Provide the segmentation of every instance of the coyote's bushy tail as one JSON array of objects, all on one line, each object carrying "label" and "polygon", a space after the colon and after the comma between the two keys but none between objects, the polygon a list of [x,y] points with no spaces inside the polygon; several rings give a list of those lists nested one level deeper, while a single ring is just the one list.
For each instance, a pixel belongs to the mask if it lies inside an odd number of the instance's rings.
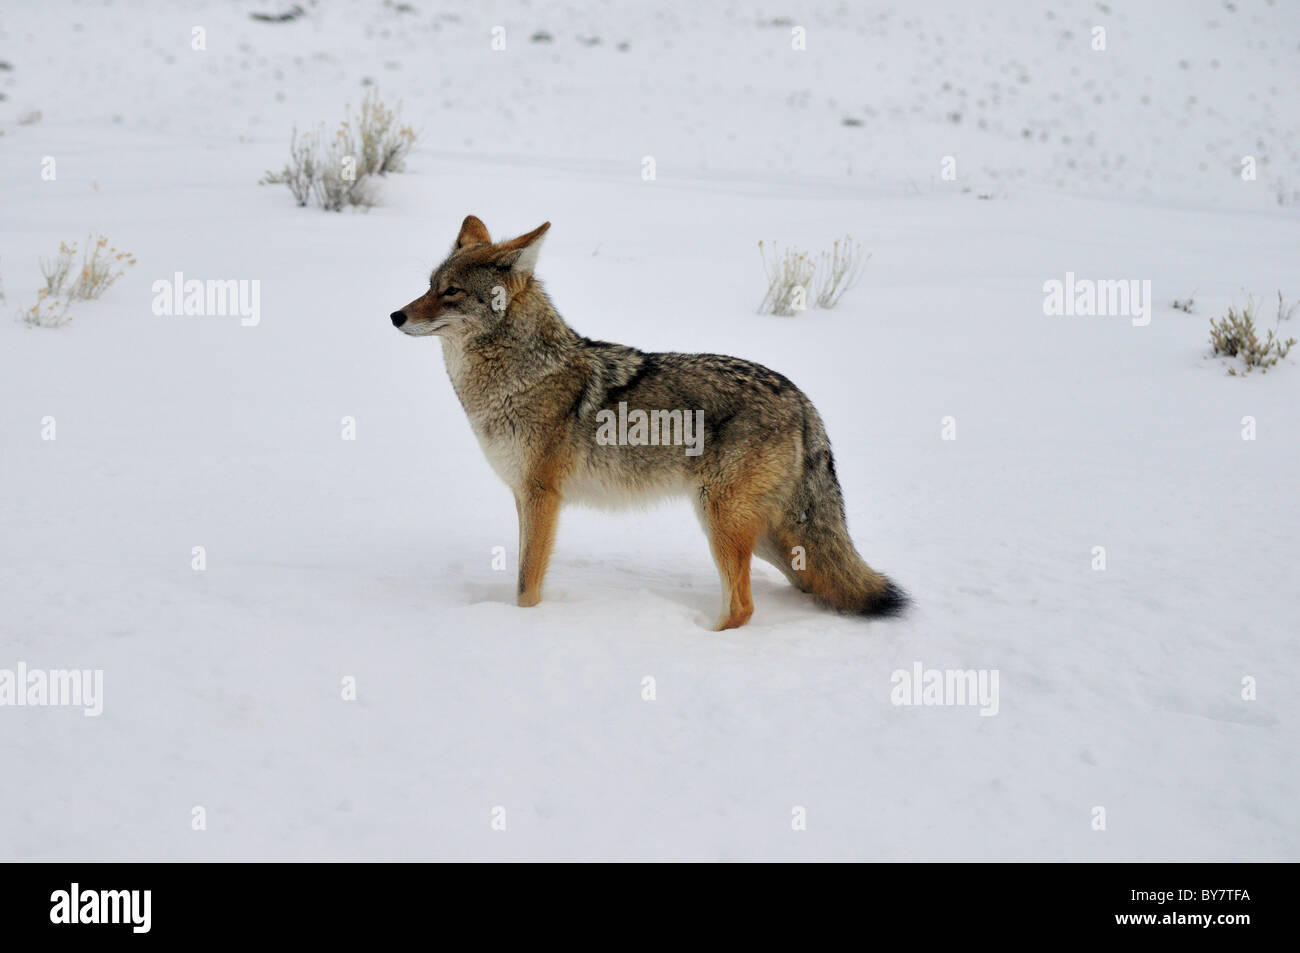
[{"label": "coyote's bushy tail", "polygon": [[805,411],[802,470],[794,495],[769,527],[770,537],[783,558],[779,566],[797,587],[814,595],[838,611],[869,616],[891,616],[900,614],[908,604],[907,594],[884,575],[873,570],[857,552],[848,533],[841,489],[836,475],[832,453],[820,416],[808,401]]}]

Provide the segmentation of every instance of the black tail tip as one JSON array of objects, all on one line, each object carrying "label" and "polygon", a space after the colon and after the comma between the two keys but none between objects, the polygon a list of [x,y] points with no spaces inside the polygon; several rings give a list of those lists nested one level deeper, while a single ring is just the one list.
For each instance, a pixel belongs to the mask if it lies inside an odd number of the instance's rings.
[{"label": "black tail tip", "polygon": [[891,581],[887,580],[885,586],[877,595],[872,597],[862,611],[863,615],[873,617],[897,617],[903,615],[909,606],[911,601],[906,592]]}]

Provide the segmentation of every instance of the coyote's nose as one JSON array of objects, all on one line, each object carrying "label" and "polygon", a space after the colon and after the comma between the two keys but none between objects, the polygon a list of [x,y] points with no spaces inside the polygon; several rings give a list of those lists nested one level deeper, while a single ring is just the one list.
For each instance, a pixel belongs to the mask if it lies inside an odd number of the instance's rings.
[{"label": "coyote's nose", "polygon": [[392,313],[390,316],[392,323],[395,327],[399,327],[406,321],[407,317],[405,313],[399,310]]}]

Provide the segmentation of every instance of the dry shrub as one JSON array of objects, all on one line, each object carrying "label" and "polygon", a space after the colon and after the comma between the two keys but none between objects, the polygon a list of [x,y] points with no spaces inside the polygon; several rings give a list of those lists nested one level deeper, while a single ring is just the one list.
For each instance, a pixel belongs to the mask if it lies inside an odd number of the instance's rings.
[{"label": "dry shrub", "polygon": [[[1240,358],[1243,364],[1243,375],[1257,368],[1263,373],[1286,357],[1291,347],[1296,343],[1294,338],[1282,340],[1278,334],[1282,321],[1289,321],[1300,306],[1300,301],[1287,307],[1279,290],[1275,327],[1266,331],[1264,339],[1260,340],[1255,326],[1256,304],[1248,295],[1245,306],[1240,309],[1230,306],[1225,317],[1211,321],[1210,340],[1214,354],[1232,358]],[[1228,374],[1237,376],[1236,367],[1229,367]]]}]

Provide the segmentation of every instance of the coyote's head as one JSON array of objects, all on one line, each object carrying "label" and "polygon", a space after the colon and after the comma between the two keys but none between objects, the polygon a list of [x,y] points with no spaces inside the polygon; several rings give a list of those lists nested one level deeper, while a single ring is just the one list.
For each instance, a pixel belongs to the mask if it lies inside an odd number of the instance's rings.
[{"label": "coyote's head", "polygon": [[474,215],[466,216],[450,254],[431,274],[428,291],[391,315],[392,324],[404,333],[414,336],[437,335],[448,337],[474,336],[489,331],[506,317],[508,303],[529,283],[539,252],[542,238],[551,225],[547,222],[530,232],[505,242],[493,243],[483,222]]}]

